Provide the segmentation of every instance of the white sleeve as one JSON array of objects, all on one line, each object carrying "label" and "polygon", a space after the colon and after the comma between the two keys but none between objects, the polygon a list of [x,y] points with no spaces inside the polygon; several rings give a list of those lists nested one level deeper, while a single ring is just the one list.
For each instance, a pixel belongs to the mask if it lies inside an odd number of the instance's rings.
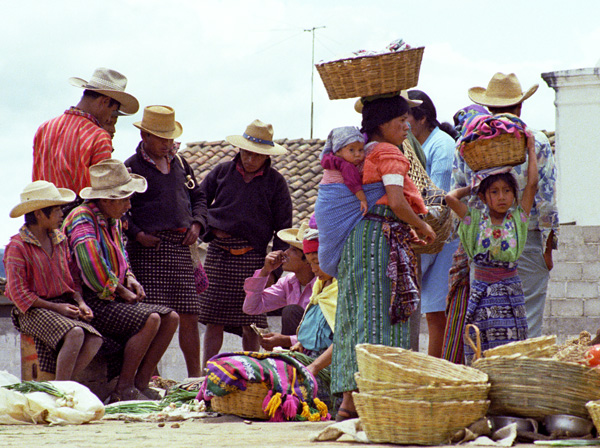
[{"label": "white sleeve", "polygon": [[382,181],[384,185],[384,186],[391,185],[397,185],[403,187],[404,185],[404,176],[399,174],[388,174],[382,176]]}]

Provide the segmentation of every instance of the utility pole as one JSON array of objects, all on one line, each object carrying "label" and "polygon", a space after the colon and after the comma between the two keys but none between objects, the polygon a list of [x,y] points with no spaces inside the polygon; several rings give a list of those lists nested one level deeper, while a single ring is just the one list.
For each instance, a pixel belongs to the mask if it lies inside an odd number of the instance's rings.
[{"label": "utility pole", "polygon": [[318,27],[313,27],[310,29],[306,29],[303,31],[312,33],[312,53],[311,76],[311,107],[310,130],[310,139],[314,138],[313,137],[313,131],[314,109],[313,93],[314,87],[314,52],[315,34],[315,30],[325,28],[325,26]]}]

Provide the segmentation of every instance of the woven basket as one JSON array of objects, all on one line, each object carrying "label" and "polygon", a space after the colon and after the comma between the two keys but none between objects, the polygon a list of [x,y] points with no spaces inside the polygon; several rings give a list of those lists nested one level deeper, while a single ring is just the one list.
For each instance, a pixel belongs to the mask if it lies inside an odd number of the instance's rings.
[{"label": "woven basket", "polygon": [[491,403],[489,413],[496,415],[508,415],[541,419],[552,414],[567,414],[587,418],[588,414],[586,407],[587,401],[600,399],[600,371],[574,363],[570,363],[544,358],[532,358],[516,355],[503,357],[481,358],[473,363],[474,367],[488,374],[491,385],[489,396]]},{"label": "woven basket", "polygon": [[600,434],[600,401],[589,401],[586,405],[588,412],[591,417],[595,427],[598,434]]},{"label": "woven basket", "polygon": [[362,393],[353,393],[354,402],[366,434],[370,442],[385,443],[431,445],[439,445],[446,442],[459,430],[465,428],[485,415],[489,405],[489,401],[462,401],[434,402],[401,400],[380,396]]},{"label": "woven basket", "polygon": [[519,165],[525,162],[526,158],[526,148],[527,140],[523,133],[518,138],[512,134],[500,134],[499,136],[489,139],[481,139],[464,144],[462,148],[462,156],[469,167],[474,171],[503,166],[512,166]]},{"label": "woven basket", "polygon": [[269,390],[268,386],[264,383],[248,382],[246,390],[233,392],[221,397],[213,397],[210,401],[212,411],[224,414],[231,414],[246,418],[262,419],[265,420],[269,418],[264,412],[262,408],[263,402]]},{"label": "woven basket", "polygon": [[451,235],[455,226],[454,215],[451,210],[445,203],[445,198],[446,192],[435,185],[421,164],[408,139],[403,142],[403,150],[410,163],[410,167],[408,175],[420,192],[429,211],[429,213],[424,216],[423,220],[431,226],[436,233],[436,237],[434,241],[426,246],[412,245],[414,252],[420,254],[424,253],[431,254],[439,253],[443,248],[445,243]]},{"label": "woven basket", "polygon": [[417,85],[424,47],[420,47],[396,52],[343,59],[323,63],[319,63],[315,65],[331,100],[369,96],[401,91]]},{"label": "woven basket", "polygon": [[490,387],[489,383],[481,384],[477,383],[452,386],[416,386],[413,384],[402,384],[362,379],[358,371],[354,376],[360,392],[375,395],[404,400],[437,402],[452,401],[476,401],[487,400],[488,394]]},{"label": "woven basket", "polygon": [[484,384],[488,382],[487,374],[466,366],[456,364],[421,353],[394,347],[370,344],[358,344],[356,348],[356,357],[361,378],[369,380],[399,383],[407,383],[417,385],[457,385],[473,383]]}]

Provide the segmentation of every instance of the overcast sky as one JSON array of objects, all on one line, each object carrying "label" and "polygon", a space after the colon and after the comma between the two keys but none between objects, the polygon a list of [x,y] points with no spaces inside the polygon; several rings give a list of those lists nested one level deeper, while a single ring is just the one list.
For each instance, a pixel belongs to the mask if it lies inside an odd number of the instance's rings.
[{"label": "overcast sky", "polygon": [[[7,217],[11,208],[19,202],[19,194],[31,178],[32,138],[39,124],[58,115],[78,101],[82,92],[67,82],[72,75],[88,80],[96,67],[110,67],[128,76],[127,91],[135,95],[142,106],[162,103],[176,108],[176,119],[183,124],[182,144],[202,140],[221,140],[229,134],[240,134],[255,117],[273,124],[276,138],[310,138],[311,63],[312,34],[304,30],[324,26],[315,33],[315,61],[336,59],[358,49],[379,50],[399,37],[413,46],[425,46],[418,88],[429,94],[437,108],[439,121],[449,121],[456,110],[468,104],[467,88],[486,85],[494,72],[517,73],[524,90],[539,82],[539,91],[525,103],[523,118],[531,127],[554,130],[555,124],[554,92],[541,78],[540,73],[595,66],[600,57],[600,3],[596,0],[571,1],[537,0],[514,2],[487,1],[319,0],[169,0],[106,0],[102,2],[28,0],[3,3],[2,12],[0,74],[0,147],[2,152],[1,177],[4,194],[0,195],[0,245],[4,245],[23,221]],[[332,127],[360,124],[360,116],[353,111],[354,100],[329,100],[316,70],[314,76],[314,138],[325,138]],[[141,120],[141,109],[135,117],[121,117],[117,126],[114,157],[123,160],[133,153],[140,133],[131,123]]]}]

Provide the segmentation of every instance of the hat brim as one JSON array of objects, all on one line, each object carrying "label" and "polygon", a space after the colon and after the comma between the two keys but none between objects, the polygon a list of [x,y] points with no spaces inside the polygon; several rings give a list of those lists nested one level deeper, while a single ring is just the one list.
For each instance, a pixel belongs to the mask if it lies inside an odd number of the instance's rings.
[{"label": "hat brim", "polygon": [[283,229],[277,232],[278,238],[290,245],[303,251],[303,246],[302,241],[299,241],[297,237],[299,229],[293,228],[288,229]]},{"label": "hat brim", "polygon": [[133,123],[133,125],[143,131],[162,138],[167,139],[173,139],[177,138],[182,135],[183,129],[182,131],[182,126],[179,122],[175,121],[175,130],[167,132],[162,132],[149,129],[142,126],[142,121]]},{"label": "hat brim", "polygon": [[[364,105],[363,98],[360,98],[355,101],[354,107],[355,111],[362,114],[363,109]],[[417,107],[421,105],[423,101],[419,100],[413,100],[402,96],[407,102],[409,106],[409,108]]]},{"label": "hat brim", "polygon": [[76,194],[72,191],[65,188],[57,188],[61,196],[61,199],[46,199],[32,200],[20,203],[11,210],[9,216],[12,218],[16,218],[28,213],[48,207],[67,204],[76,200]]},{"label": "hat brim", "polygon": [[266,155],[282,155],[287,153],[287,149],[281,145],[274,143],[274,147],[267,144],[255,143],[251,141],[240,135],[232,135],[226,137],[226,141],[235,146],[251,152]]},{"label": "hat brim", "polygon": [[125,184],[114,188],[99,190],[92,187],[87,187],[81,190],[79,195],[83,199],[124,199],[136,193],[142,193],[146,191],[147,187],[147,182],[145,178],[136,174],[130,174],[131,180]]},{"label": "hat brim", "polygon": [[487,89],[482,87],[473,87],[468,90],[468,95],[471,100],[477,104],[489,107],[510,107],[521,103],[533,95],[540,85],[536,84],[528,89],[528,91],[516,97],[510,98],[501,98],[487,95]]},{"label": "hat brim", "polygon": [[80,78],[74,77],[69,78],[69,83],[72,85],[83,89],[92,90],[109,97],[119,102],[121,106],[118,109],[127,115],[135,114],[139,109],[139,101],[132,95],[123,91],[102,89],[89,85],[88,82]]}]

